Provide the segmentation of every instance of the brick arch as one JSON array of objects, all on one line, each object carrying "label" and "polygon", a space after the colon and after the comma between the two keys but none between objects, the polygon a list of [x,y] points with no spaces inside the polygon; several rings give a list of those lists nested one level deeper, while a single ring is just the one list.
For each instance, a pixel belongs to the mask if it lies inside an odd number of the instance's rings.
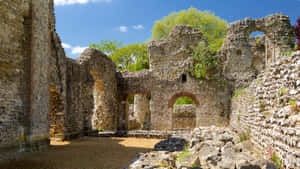
[{"label": "brick arch", "polygon": [[176,94],[169,100],[168,104],[168,108],[174,107],[173,106],[175,102],[178,98],[183,97],[185,96],[190,98],[194,101],[196,106],[198,107],[199,106],[199,102],[194,94],[187,92],[181,92]]}]

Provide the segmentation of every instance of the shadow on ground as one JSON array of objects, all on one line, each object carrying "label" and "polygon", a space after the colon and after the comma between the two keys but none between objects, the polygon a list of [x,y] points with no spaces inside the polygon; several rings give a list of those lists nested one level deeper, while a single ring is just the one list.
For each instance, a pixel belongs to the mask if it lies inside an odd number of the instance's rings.
[{"label": "shadow on ground", "polygon": [[137,156],[138,153],[151,151],[156,143],[160,141],[156,139],[123,138],[84,138],[82,139],[73,141],[69,144],[57,146],[51,146],[48,152],[31,153],[26,156],[19,159],[13,160],[8,161],[0,164],[0,169],[121,169],[129,165],[133,159]]}]

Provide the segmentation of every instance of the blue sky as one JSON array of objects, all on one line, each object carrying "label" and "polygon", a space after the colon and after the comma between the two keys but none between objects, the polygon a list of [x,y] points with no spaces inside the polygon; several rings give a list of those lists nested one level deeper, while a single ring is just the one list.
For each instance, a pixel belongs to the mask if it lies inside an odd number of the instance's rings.
[{"label": "blue sky", "polygon": [[97,43],[101,40],[121,40],[124,45],[139,42],[144,42],[151,38],[151,31],[155,21],[160,19],[172,12],[176,11],[185,10],[191,7],[194,7],[202,11],[209,10],[229,23],[246,17],[255,18],[260,18],[275,13],[282,13],[289,16],[293,25],[295,24],[296,18],[300,16],[300,0],[55,0],[55,6],[56,20],[57,22],[56,27],[57,31],[61,38],[67,55],[69,57],[75,58],[79,56],[83,49],[92,43]]}]

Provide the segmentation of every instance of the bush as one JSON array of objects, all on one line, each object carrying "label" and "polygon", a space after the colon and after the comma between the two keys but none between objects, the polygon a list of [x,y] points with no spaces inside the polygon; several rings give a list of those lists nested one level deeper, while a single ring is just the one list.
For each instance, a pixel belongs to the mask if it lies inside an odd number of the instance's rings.
[{"label": "bush", "polygon": [[204,42],[201,42],[197,45],[199,46],[192,46],[192,52],[191,54],[193,58],[194,62],[194,66],[192,70],[189,70],[190,74],[194,77],[201,79],[211,80],[213,75],[210,74],[212,70],[213,70],[216,68],[217,64],[217,56],[212,54],[212,53],[209,49],[205,44]]},{"label": "bush", "polygon": [[282,166],[282,159],[280,159],[280,157],[275,153],[273,153],[271,159],[272,162],[280,169],[284,168]]}]

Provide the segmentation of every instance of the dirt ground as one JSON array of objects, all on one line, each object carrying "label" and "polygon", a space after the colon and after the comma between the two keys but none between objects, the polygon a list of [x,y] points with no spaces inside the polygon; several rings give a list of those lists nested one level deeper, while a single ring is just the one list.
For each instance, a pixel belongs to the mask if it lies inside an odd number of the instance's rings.
[{"label": "dirt ground", "polygon": [[126,138],[83,138],[75,141],[60,143],[53,143],[48,152],[44,152],[34,153],[29,154],[25,157],[16,160],[12,160],[2,164],[0,164],[0,169],[121,169],[129,165],[139,152],[145,152],[149,151],[153,148],[156,143],[160,141],[159,139]]}]

